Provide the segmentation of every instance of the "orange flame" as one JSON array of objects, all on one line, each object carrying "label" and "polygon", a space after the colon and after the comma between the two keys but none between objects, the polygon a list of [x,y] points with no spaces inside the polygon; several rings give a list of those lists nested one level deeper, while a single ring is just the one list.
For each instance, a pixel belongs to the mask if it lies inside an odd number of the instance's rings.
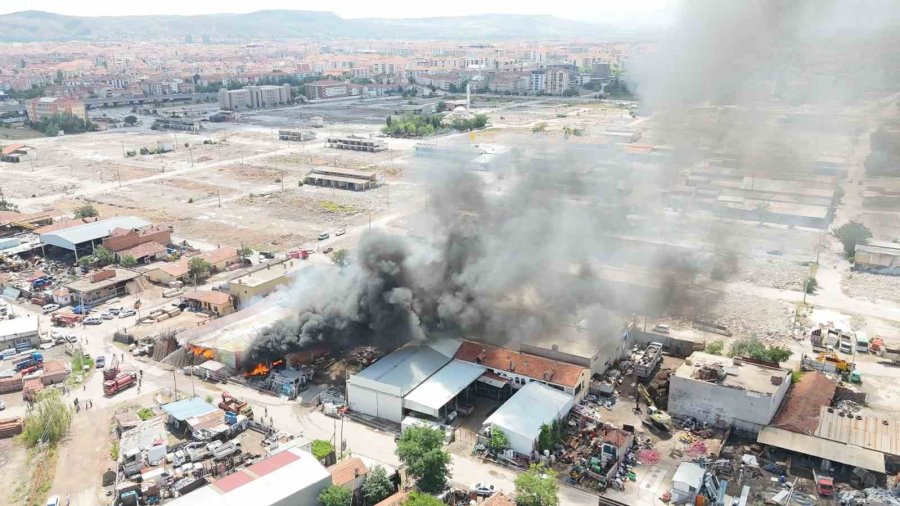
[{"label": "orange flame", "polygon": [[254,376],[265,375],[269,373],[270,368],[262,363],[258,363],[252,371],[244,374],[246,376]]},{"label": "orange flame", "polygon": [[213,350],[197,346],[191,346],[190,349],[194,356],[207,358],[208,359],[214,359],[214,354]]}]

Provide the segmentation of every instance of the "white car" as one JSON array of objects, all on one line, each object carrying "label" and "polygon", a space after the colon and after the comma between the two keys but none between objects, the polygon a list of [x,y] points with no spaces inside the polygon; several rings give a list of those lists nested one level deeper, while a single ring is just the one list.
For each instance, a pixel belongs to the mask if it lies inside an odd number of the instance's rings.
[{"label": "white car", "polygon": [[52,312],[58,310],[60,306],[57,304],[48,304],[43,306],[42,305],[42,310],[43,314],[47,314]]},{"label": "white car", "polygon": [[84,324],[89,325],[98,325],[103,323],[103,319],[97,316],[92,316],[85,319],[84,320]]},{"label": "white car", "polygon": [[0,411],[5,410],[6,408],[6,406],[5,401],[0,400]]},{"label": "white car", "polygon": [[107,311],[101,314],[100,317],[105,320],[111,320],[115,317],[113,313]]},{"label": "white car", "polygon": [[341,236],[347,233],[345,228],[341,228],[337,230],[334,235],[337,236]]},{"label": "white car", "polygon": [[48,350],[54,347],[55,342],[46,342],[48,343],[43,343],[38,347],[42,350]]},{"label": "white car", "polygon": [[125,318],[136,315],[136,311],[133,309],[127,309],[122,311],[121,311],[118,316],[121,320],[121,318]]}]

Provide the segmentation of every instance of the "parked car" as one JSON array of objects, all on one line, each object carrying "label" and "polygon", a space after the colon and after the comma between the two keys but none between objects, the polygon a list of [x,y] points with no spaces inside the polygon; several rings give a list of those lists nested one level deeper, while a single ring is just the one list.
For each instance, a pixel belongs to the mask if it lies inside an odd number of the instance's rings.
[{"label": "parked car", "polygon": [[495,493],[495,487],[493,484],[483,483],[477,483],[470,488],[470,492],[474,492],[477,496],[482,497],[489,497]]},{"label": "parked car", "polygon": [[6,406],[5,401],[0,400],[0,411],[5,410],[6,408]]},{"label": "parked car", "polygon": [[318,235],[318,240],[321,241],[328,239],[330,236],[328,232],[324,232]]},{"label": "parked car", "polygon": [[82,314],[86,314],[90,312],[92,308],[88,305],[78,305],[73,308],[73,313],[81,315]]},{"label": "parked car", "polygon": [[42,310],[43,314],[48,314],[59,309],[60,306],[57,304],[49,304],[42,306]]},{"label": "parked car", "polygon": [[323,251],[324,254],[328,254],[332,252],[334,249],[335,248],[328,246],[330,247],[325,248]]},{"label": "parked car", "polygon": [[347,233],[345,228],[340,228],[335,232],[335,236],[341,236]]},{"label": "parked car", "polygon": [[39,347],[42,350],[46,350],[44,351],[51,349],[56,343],[51,341],[51,342],[42,343]]},{"label": "parked car", "polygon": [[98,357],[97,356],[95,363],[96,368],[101,369],[105,367],[105,357],[106,356],[102,355]]},{"label": "parked car", "polygon": [[110,313],[114,315],[118,315],[124,308],[120,306],[114,306],[116,307],[111,307],[107,309],[107,312]]},{"label": "parked car", "polygon": [[89,317],[84,320],[84,324],[89,325],[98,325],[103,323],[103,321],[100,317],[94,316],[90,316],[92,317]]},{"label": "parked car", "polygon": [[125,318],[136,315],[136,311],[133,309],[127,309],[122,311],[121,311],[118,316],[121,320],[121,318]]},{"label": "parked car", "polygon": [[70,343],[75,344],[73,343],[77,343],[77,336],[73,335],[70,334],[70,335],[65,336],[65,340]]},{"label": "parked car", "polygon": [[100,317],[105,320],[110,320],[114,319],[115,315],[107,311],[101,314]]},{"label": "parked car", "polygon": [[46,506],[60,506],[60,501],[59,496],[52,496],[47,499]]}]

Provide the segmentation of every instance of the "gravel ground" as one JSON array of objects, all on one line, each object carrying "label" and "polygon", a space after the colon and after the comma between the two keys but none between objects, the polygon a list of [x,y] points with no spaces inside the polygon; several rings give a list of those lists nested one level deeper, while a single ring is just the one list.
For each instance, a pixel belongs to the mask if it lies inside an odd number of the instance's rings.
[{"label": "gravel ground", "polygon": [[873,301],[883,300],[900,303],[900,276],[894,276],[882,275],[858,272],[850,272],[843,278],[841,286],[844,293],[851,297],[865,299]]},{"label": "gravel ground", "polygon": [[756,335],[760,340],[775,342],[781,342],[790,338],[792,334],[795,309],[793,305],[788,303],[739,294],[722,293],[717,296],[714,304],[710,306],[708,319],[714,320],[728,328],[738,338]]},{"label": "gravel ground", "polygon": [[772,258],[741,258],[740,271],[731,279],[750,282],[758,286],[781,289],[794,290],[802,290],[803,280],[808,276],[809,266],[782,258],[774,257]]}]

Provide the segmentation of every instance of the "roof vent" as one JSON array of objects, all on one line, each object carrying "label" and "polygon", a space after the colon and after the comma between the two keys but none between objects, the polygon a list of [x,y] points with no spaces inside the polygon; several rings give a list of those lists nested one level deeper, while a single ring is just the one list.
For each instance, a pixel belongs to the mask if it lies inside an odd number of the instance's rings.
[{"label": "roof vent", "polygon": [[553,376],[556,372],[552,369],[548,369],[543,373],[543,377],[545,381],[549,381]]},{"label": "roof vent", "polygon": [[513,360],[511,358],[508,362],[508,371],[512,372],[515,371],[515,365]]}]

